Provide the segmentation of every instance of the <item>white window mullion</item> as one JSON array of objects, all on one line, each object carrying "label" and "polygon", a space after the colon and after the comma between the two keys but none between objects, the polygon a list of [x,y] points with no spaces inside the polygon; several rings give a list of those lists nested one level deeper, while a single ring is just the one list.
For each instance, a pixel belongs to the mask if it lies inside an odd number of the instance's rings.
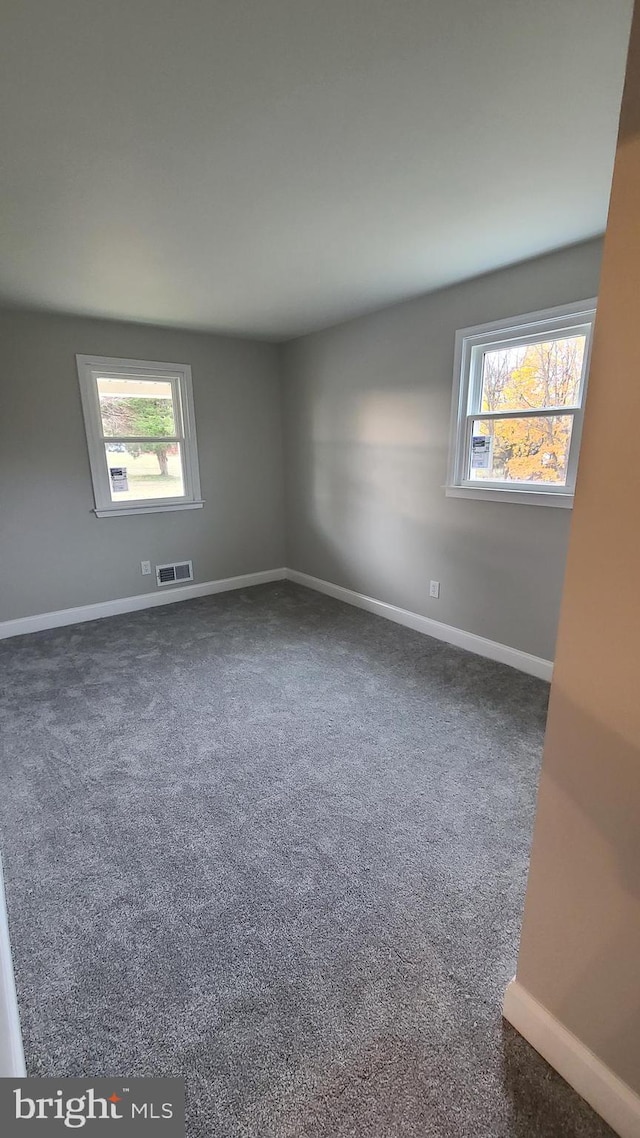
[{"label": "white window mullion", "polygon": [[485,412],[472,412],[466,418],[478,421],[531,418],[554,417],[579,414],[580,408],[572,405],[567,407],[559,406],[531,409],[522,409]]},{"label": "white window mullion", "polygon": [[168,444],[175,443],[179,443],[184,441],[183,436],[178,435],[170,436],[151,436],[147,435],[141,436],[113,436],[101,435],[102,441],[108,445],[113,443],[117,444],[132,445],[136,445],[148,443],[164,443]]}]

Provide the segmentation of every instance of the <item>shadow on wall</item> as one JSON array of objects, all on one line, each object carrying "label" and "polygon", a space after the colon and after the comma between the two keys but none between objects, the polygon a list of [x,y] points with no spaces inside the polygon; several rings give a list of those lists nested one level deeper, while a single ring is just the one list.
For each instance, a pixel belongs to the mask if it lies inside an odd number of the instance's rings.
[{"label": "shadow on wall", "polygon": [[[328,507],[325,521],[332,526],[339,506],[344,504],[334,460],[338,455],[357,472],[359,484],[379,500],[381,505],[394,509],[400,514],[422,522],[428,518],[424,495],[429,491],[429,465],[435,466],[441,486],[445,481],[446,449],[437,430],[429,430],[426,393],[414,392],[374,392],[342,393],[339,401],[333,401],[330,392],[324,393],[315,407],[312,434],[313,453],[314,501]],[[435,464],[428,459],[435,454],[438,458]]]},{"label": "shadow on wall", "polygon": [[358,566],[370,566],[381,584],[393,581],[401,559],[411,556],[434,514],[434,493],[443,494],[446,465],[446,447],[435,424],[430,425],[428,391],[346,391],[323,390],[312,409],[311,447],[307,455],[309,504],[316,537],[322,542],[339,579],[356,587],[357,582],[350,563],[353,557]]},{"label": "shadow on wall", "polygon": [[[447,431],[443,424],[450,411],[439,389],[350,390],[334,385],[307,393],[306,413],[309,445],[300,456],[300,492],[306,505],[301,525],[304,555],[310,573],[415,612],[427,612],[447,623],[538,654],[550,656],[558,610],[567,517],[523,517],[521,505],[446,499],[445,492],[448,451]],[[428,578],[447,579],[446,593],[436,611],[428,602]],[[551,548],[540,539],[540,521],[551,536]],[[522,624],[529,631],[521,643],[517,631]],[[544,510],[545,514],[564,515],[566,511]]]}]

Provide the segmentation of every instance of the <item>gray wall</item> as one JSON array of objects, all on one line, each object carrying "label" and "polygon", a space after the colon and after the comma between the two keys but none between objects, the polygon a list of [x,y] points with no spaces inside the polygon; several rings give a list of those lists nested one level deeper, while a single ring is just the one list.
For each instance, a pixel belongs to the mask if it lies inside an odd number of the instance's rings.
[{"label": "gray wall", "polygon": [[[162,562],[178,558],[193,558],[196,581],[205,581],[284,565],[280,386],[277,347],[263,343],[114,322],[6,311],[0,315],[3,364],[0,374],[0,621],[154,590],[155,580],[140,574],[141,559]],[[75,353],[191,363],[192,368],[202,490],[204,509],[99,519],[92,513],[93,497],[75,361]]]},{"label": "gray wall", "polygon": [[[602,243],[593,241],[414,300],[278,347],[265,343],[123,323],[5,310],[0,316],[4,363],[0,378],[0,620],[152,591],[154,578],[141,576],[139,562],[192,557],[197,582],[286,565],[549,659],[553,653],[570,517],[568,510],[444,498],[455,329],[596,294]],[[75,364],[75,353],[187,362],[192,365],[204,510],[96,519]],[[284,546],[281,410],[285,427],[287,551]],[[429,578],[441,580],[441,600],[428,597]]]},{"label": "gray wall", "polygon": [[[446,478],[455,330],[463,327],[594,296],[597,292],[602,242],[597,240],[551,254],[293,341],[284,348],[285,481],[287,512],[287,563],[290,567],[548,659],[553,655],[571,511],[555,508],[445,498],[443,486]],[[429,579],[441,581],[441,600],[429,599]]]}]

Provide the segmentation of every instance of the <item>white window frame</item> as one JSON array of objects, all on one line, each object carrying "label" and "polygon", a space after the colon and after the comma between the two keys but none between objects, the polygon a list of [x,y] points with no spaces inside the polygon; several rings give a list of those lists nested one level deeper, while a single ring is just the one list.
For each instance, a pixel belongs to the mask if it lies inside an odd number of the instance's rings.
[{"label": "white window frame", "polygon": [[[204,503],[201,497],[191,371],[190,365],[82,355],[77,355],[76,359],[93,485],[96,517],[107,517],[202,508]],[[132,378],[169,381],[172,386],[176,433],[165,441],[179,443],[183,466],[184,495],[164,498],[136,499],[119,502],[112,502],[105,451],[105,442],[122,440],[104,436],[100,409],[97,382],[98,377],[127,379]],[[131,438],[130,443],[149,441]]]},{"label": "white window frame", "polygon": [[[453,392],[448,474],[445,492],[448,496],[569,508],[573,505],[596,306],[596,298],[581,302],[548,309],[460,330],[456,333]],[[586,339],[578,402],[570,407],[548,408],[543,410],[486,412],[480,411],[483,352],[570,334],[585,333]],[[506,418],[543,417],[550,415],[571,414],[574,420],[567,464],[567,478],[565,486],[541,485],[537,483],[474,482],[469,479],[471,434],[474,420]]]}]

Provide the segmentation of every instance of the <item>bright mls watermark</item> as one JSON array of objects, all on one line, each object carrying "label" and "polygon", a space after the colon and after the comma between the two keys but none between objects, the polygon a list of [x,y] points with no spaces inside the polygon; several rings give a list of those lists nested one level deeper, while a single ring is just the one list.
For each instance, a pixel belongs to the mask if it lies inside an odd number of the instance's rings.
[{"label": "bright mls watermark", "polygon": [[118,1136],[140,1138],[153,1135],[157,1138],[184,1138],[184,1079],[156,1078],[108,1079],[52,1078],[0,1079],[0,1132],[4,1138],[29,1138],[33,1135],[61,1134],[73,1131],[109,1133],[108,1123],[116,1125]]}]

